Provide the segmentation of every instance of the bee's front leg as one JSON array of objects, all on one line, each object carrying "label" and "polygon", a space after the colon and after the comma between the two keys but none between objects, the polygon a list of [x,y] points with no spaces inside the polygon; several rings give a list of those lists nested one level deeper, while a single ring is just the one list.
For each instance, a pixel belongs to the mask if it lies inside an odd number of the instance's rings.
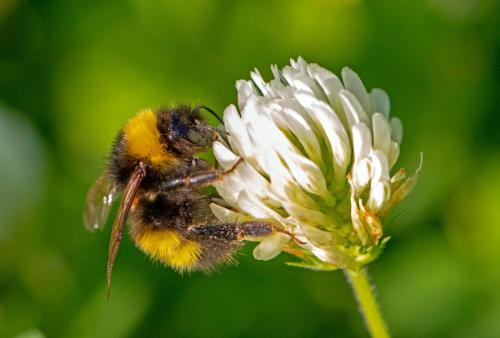
[{"label": "bee's front leg", "polygon": [[241,157],[232,167],[225,171],[217,170],[210,170],[196,173],[171,179],[167,181],[163,182],[159,185],[159,191],[164,192],[176,189],[182,187],[195,187],[200,188],[221,180],[225,176],[231,174],[243,160]]}]

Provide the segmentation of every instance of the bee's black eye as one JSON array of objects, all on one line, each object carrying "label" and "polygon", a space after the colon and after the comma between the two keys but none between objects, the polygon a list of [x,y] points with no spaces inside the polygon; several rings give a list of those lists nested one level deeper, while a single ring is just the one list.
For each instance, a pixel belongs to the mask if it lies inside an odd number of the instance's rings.
[{"label": "bee's black eye", "polygon": [[170,139],[177,139],[181,138],[186,140],[195,145],[202,146],[207,145],[207,140],[203,136],[203,135],[198,132],[196,126],[200,124],[198,120],[193,121],[194,125],[191,126],[187,125],[179,115],[173,115],[171,122],[171,134]]},{"label": "bee's black eye", "polygon": [[172,133],[181,137],[183,137],[187,135],[189,131],[189,127],[184,124],[179,115],[174,115],[172,118],[171,129],[172,127]]}]

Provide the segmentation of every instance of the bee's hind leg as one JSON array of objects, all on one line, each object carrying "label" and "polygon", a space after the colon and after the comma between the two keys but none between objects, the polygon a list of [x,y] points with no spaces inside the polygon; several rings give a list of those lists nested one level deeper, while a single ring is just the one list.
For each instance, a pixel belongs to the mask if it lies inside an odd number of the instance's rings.
[{"label": "bee's hind leg", "polygon": [[190,233],[201,239],[207,239],[231,241],[240,241],[246,239],[258,239],[263,238],[275,232],[275,227],[273,224],[265,222],[245,222],[240,224],[234,223],[226,223],[195,226],[191,226],[187,229]]},{"label": "bee's hind leg", "polygon": [[271,223],[267,222],[249,221],[250,222],[236,223],[226,223],[210,225],[194,226],[190,226],[187,231],[201,239],[206,239],[232,241],[253,240],[259,240],[278,232],[283,233],[289,236],[293,239],[301,244],[304,244],[296,239],[295,235]]}]

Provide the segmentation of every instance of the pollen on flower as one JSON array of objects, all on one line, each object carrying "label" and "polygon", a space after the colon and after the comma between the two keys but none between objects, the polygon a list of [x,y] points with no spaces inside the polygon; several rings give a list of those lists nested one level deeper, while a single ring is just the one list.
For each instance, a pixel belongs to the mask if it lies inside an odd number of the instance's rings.
[{"label": "pollen on flower", "polygon": [[283,68],[271,67],[274,78],[267,83],[257,70],[250,73],[251,80],[237,81],[238,104],[227,106],[224,115],[224,123],[228,136],[228,143],[217,141],[214,145],[215,157],[222,168],[229,169],[240,159],[245,159],[232,173],[215,185],[218,192],[228,205],[213,205],[214,214],[222,220],[237,219],[271,221],[284,230],[294,234],[296,241],[281,233],[265,238],[253,251],[257,259],[271,259],[284,250],[302,260],[292,265],[322,270],[341,268],[355,270],[376,258],[387,241],[383,231],[383,217],[410,192],[416,183],[419,170],[408,178],[404,169],[393,170],[398,158],[403,131],[401,120],[390,116],[390,99],[383,89],[367,90],[358,75],[347,67],[342,70],[341,78],[317,64],[310,64],[300,57]]}]

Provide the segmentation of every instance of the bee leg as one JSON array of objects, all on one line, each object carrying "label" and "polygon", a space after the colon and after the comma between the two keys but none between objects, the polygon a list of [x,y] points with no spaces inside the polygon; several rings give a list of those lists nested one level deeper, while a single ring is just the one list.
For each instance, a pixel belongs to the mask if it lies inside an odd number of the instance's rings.
[{"label": "bee leg", "polygon": [[188,227],[188,231],[193,234],[202,239],[223,240],[228,241],[259,240],[278,232],[283,233],[289,236],[300,244],[305,244],[297,239],[295,235],[269,222],[265,222],[249,221],[250,222],[236,223],[228,223],[199,226],[192,226]]},{"label": "bee leg", "polygon": [[265,222],[245,222],[240,224],[234,223],[226,223],[209,225],[193,226],[188,226],[188,232],[189,232],[201,239],[206,239],[230,241],[239,241],[247,239],[260,239],[272,234],[275,232],[275,227],[273,224]]},{"label": "bee leg", "polygon": [[206,186],[214,182],[219,181],[225,176],[231,174],[243,160],[241,157],[232,167],[225,171],[213,170],[205,171],[172,179],[161,183],[159,186],[159,190],[163,192],[173,190],[182,187],[201,187]]},{"label": "bee leg", "polygon": [[200,158],[194,157],[191,162],[190,168],[191,172],[191,174],[193,173],[205,171],[214,170],[213,165],[209,162],[205,160]]},{"label": "bee leg", "polygon": [[294,234],[286,230],[271,223],[261,222],[246,222],[235,225],[238,230],[239,230],[240,236],[238,240],[259,240],[272,234],[277,233],[282,233],[287,235],[292,239],[300,244],[305,244],[305,243],[297,239]]}]

